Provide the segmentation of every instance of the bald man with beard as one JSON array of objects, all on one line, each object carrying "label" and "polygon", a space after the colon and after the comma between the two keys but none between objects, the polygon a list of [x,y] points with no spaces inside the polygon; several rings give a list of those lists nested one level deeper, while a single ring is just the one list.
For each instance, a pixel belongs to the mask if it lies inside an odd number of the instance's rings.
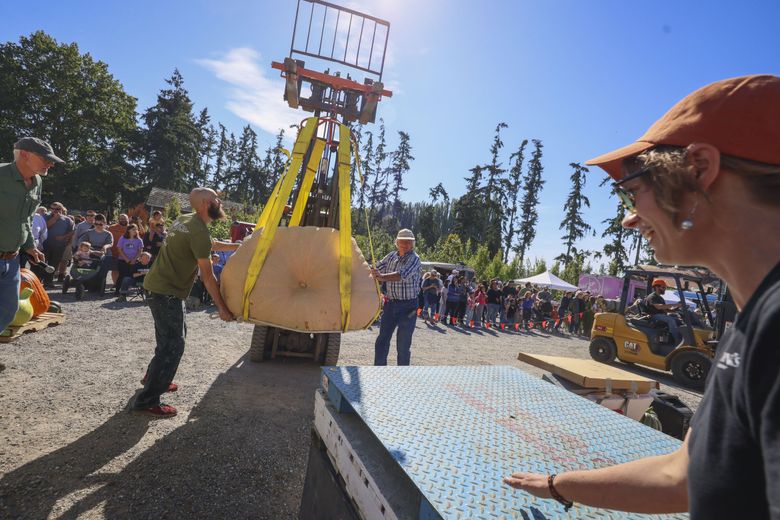
[{"label": "bald man with beard", "polygon": [[184,351],[186,331],[184,301],[189,294],[199,268],[202,280],[218,310],[220,318],[225,321],[231,321],[235,319],[222,299],[210,259],[212,251],[233,251],[238,248],[238,244],[212,241],[207,225],[211,222],[225,218],[221,201],[213,190],[206,188],[194,188],[189,197],[194,213],[181,215],[170,227],[164,243],[150,271],[145,277],[144,288],[151,293],[148,301],[155,325],[156,349],[143,380],[144,388],[134,401],[133,412],[160,417],[173,417],[178,411],[172,406],[161,403],[160,398],[163,393],[176,391],[178,387],[172,382]]}]

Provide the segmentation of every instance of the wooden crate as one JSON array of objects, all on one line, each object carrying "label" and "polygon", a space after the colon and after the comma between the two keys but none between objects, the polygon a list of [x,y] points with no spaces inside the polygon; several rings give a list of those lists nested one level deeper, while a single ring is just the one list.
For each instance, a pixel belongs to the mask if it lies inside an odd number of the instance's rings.
[{"label": "wooden crate", "polygon": [[49,327],[58,325],[64,321],[65,315],[61,313],[43,313],[32,319],[22,326],[11,326],[10,328],[12,332],[10,336],[0,336],[0,343],[7,343],[15,340],[24,334],[41,330]]}]

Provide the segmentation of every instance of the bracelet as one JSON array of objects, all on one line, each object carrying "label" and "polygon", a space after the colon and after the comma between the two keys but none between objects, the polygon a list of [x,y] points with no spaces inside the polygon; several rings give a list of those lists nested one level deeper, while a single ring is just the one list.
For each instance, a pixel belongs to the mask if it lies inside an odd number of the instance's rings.
[{"label": "bracelet", "polygon": [[563,505],[565,509],[565,512],[568,512],[571,507],[573,506],[573,502],[565,499],[556,489],[554,485],[554,479],[556,476],[556,474],[552,474],[548,476],[548,488],[553,499],[554,499]]}]

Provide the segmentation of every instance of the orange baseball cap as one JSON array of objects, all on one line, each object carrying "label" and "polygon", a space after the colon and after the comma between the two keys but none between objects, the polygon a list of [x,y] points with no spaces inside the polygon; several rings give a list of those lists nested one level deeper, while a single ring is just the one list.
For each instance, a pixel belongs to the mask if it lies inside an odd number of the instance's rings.
[{"label": "orange baseball cap", "polygon": [[666,282],[662,279],[657,278],[653,280],[652,285],[653,287],[660,286],[666,288],[667,286]]},{"label": "orange baseball cap", "polygon": [[590,160],[586,164],[600,167],[617,181],[623,176],[622,167],[623,161],[657,145],[687,146],[695,142],[707,143],[716,147],[723,154],[770,164],[780,165],[780,93],[780,77],[769,75],[751,75],[722,80],[703,87],[686,96],[657,121],[634,143]]}]

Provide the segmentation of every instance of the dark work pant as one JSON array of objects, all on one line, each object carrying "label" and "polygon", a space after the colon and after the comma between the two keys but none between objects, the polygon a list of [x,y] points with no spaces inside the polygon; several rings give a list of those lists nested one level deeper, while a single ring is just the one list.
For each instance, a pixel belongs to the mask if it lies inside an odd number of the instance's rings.
[{"label": "dark work pant", "polygon": [[155,354],[148,366],[147,373],[147,380],[143,390],[136,399],[134,407],[143,409],[160,405],[160,397],[167,389],[175,375],[184,350],[186,333],[186,326],[184,314],[184,300],[171,296],[151,293],[148,302],[154,320],[156,343]]},{"label": "dark work pant", "polygon": [[116,263],[117,269],[119,273],[118,282],[115,287],[115,292],[120,293],[120,285],[123,279],[126,277],[132,276],[131,271],[131,267],[129,263],[121,259],[117,259]]},{"label": "dark work pant", "polygon": [[410,364],[410,354],[412,335],[414,331],[417,317],[416,313],[417,305],[417,298],[410,300],[391,300],[384,306],[382,314],[379,333],[375,345],[375,356],[374,365],[381,366],[387,365],[387,359],[392,335],[396,327],[397,361],[398,366]]}]

